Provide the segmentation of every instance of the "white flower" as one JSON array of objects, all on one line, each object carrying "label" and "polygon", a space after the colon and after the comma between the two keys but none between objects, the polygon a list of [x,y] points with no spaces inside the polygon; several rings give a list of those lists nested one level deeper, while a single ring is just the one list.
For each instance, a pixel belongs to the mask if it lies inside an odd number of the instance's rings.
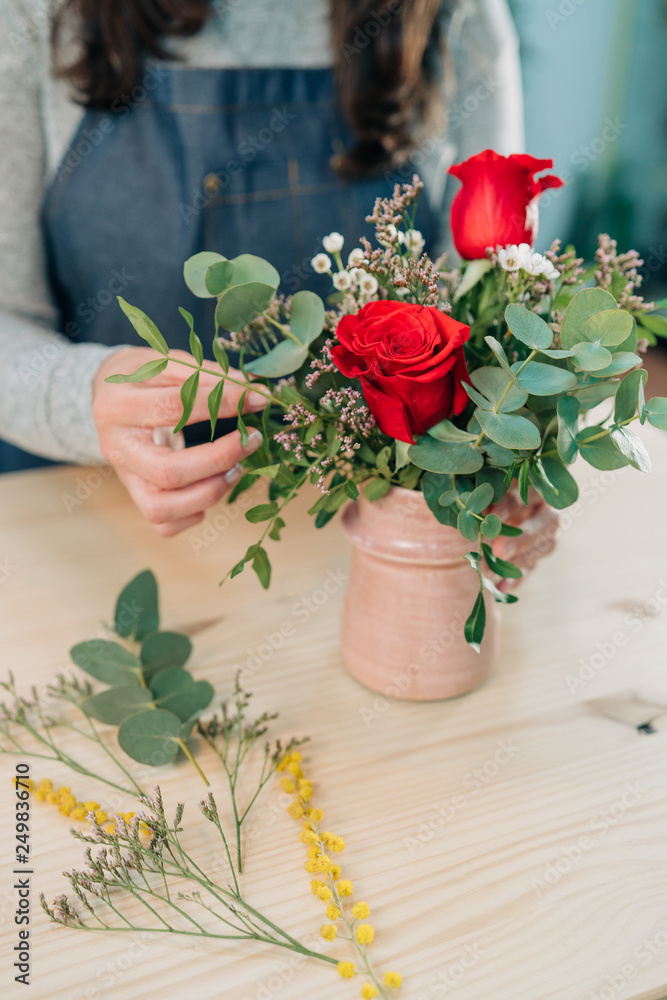
[{"label": "white flower", "polygon": [[518,271],[522,265],[521,258],[517,245],[509,245],[504,248],[498,248],[497,252],[498,258],[501,268],[507,271]]},{"label": "white flower", "polygon": [[352,283],[350,275],[347,271],[340,271],[333,275],[333,286],[339,291],[346,291],[350,289]]},{"label": "white flower", "polygon": [[360,248],[354,248],[348,256],[347,266],[350,267],[356,268],[365,260],[364,251]]},{"label": "white flower", "polygon": [[314,257],[312,258],[311,263],[312,268],[319,274],[326,273],[331,271],[332,262],[328,255],[324,253],[319,253]]},{"label": "white flower", "polygon": [[324,237],[322,241],[325,252],[334,254],[338,252],[342,249],[344,242],[344,238],[339,232],[333,232]]},{"label": "white flower", "polygon": [[555,281],[560,277],[560,273],[558,270],[548,258],[544,258],[544,261],[541,272],[548,280]]},{"label": "white flower", "polygon": [[399,297],[403,297],[407,295],[410,291],[408,287],[403,286],[395,287],[395,294]]},{"label": "white flower", "polygon": [[359,286],[360,290],[364,295],[369,296],[374,295],[378,288],[378,283],[376,278],[373,274],[367,273],[363,273],[363,276],[359,278]]},{"label": "white flower", "polygon": [[423,250],[425,243],[422,233],[418,230],[409,230],[404,234],[399,234],[399,241],[404,244],[411,256],[416,257],[420,256]]}]

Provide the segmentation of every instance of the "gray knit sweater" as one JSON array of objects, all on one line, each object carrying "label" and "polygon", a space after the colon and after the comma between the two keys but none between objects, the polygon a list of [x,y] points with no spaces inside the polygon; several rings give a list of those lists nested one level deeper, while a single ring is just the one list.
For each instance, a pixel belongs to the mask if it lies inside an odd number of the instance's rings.
[{"label": "gray knit sweater", "polygon": [[[118,349],[94,344],[72,344],[57,328],[57,313],[45,273],[45,253],[38,219],[44,193],[68,147],[83,112],[62,82],[54,80],[50,72],[49,17],[59,0],[0,0],[0,437],[31,452],[58,460],[82,463],[102,461],[92,411],[92,381],[101,362]],[[443,81],[448,109],[447,129],[440,130],[421,167],[433,206],[444,212],[449,199],[445,186],[447,166],[489,146],[506,155],[523,149],[523,120],[517,41],[505,0],[460,0],[448,27],[447,46],[452,64],[452,81]],[[282,0],[278,15],[274,0],[216,0],[214,17],[196,37],[174,42],[171,50],[190,66],[203,68],[282,67],[321,68],[333,63],[326,0]]]}]

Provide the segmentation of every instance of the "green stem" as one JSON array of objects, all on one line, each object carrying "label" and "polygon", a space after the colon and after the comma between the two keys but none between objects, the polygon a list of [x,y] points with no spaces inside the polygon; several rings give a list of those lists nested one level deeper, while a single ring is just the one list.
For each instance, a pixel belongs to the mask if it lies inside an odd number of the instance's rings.
[{"label": "green stem", "polygon": [[[187,362],[181,359],[168,355],[168,360],[206,374],[210,374],[239,386],[247,390],[249,389],[263,396],[271,402],[282,407],[286,410],[289,408],[284,402],[270,393],[262,392],[259,387],[260,383],[251,383],[247,381],[243,382],[228,375],[221,371],[217,371]],[[303,346],[300,341],[300,345]]]},{"label": "green stem", "polygon": [[175,741],[181,748],[188,759],[193,765],[207,787],[211,785],[193,755],[191,753],[183,739],[176,739]]}]

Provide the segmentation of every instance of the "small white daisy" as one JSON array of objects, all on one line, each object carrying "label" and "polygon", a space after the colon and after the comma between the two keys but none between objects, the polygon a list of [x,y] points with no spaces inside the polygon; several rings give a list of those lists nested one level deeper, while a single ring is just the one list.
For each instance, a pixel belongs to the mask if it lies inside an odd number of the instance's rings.
[{"label": "small white daisy", "polygon": [[360,248],[354,248],[348,256],[347,265],[349,267],[357,268],[365,259],[364,255],[364,251]]},{"label": "small white daisy", "polygon": [[331,271],[332,263],[330,257],[324,253],[319,253],[314,257],[312,258],[311,263],[312,268],[318,273],[323,274]]},{"label": "small white daisy", "polygon": [[362,294],[369,296],[374,295],[378,288],[378,283],[376,278],[373,274],[367,273],[363,273],[363,276],[359,278],[359,288]]},{"label": "small white daisy", "polygon": [[342,249],[344,242],[344,238],[339,232],[332,232],[323,238],[322,242],[324,249],[327,253],[337,253]]},{"label": "small white daisy", "polygon": [[498,260],[502,269],[509,271],[518,271],[522,265],[521,258],[517,245],[508,245],[508,247],[497,249]]},{"label": "small white daisy", "polygon": [[422,233],[418,230],[409,230],[405,233],[399,234],[400,243],[404,244],[411,256],[416,257],[420,256],[423,250],[425,243]]},{"label": "small white daisy", "polygon": [[352,282],[350,275],[347,271],[340,271],[333,275],[333,286],[339,291],[346,291],[350,289]]}]

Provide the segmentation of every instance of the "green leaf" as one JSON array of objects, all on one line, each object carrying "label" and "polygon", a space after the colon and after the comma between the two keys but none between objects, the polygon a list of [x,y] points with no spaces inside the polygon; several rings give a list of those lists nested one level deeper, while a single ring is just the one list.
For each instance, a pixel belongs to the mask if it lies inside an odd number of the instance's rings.
[{"label": "green leaf", "polygon": [[617,378],[606,382],[595,382],[576,390],[576,399],[580,402],[582,410],[590,410],[606,399],[614,396],[620,382]]},{"label": "green leaf", "polygon": [[479,552],[475,551],[471,551],[464,554],[464,558],[471,566],[477,572],[479,571],[481,563],[481,556]]},{"label": "green leaf", "polygon": [[262,547],[258,547],[252,562],[252,568],[256,574],[263,588],[268,589],[271,577],[271,564],[267,553]]},{"label": "green leaf", "polygon": [[199,380],[199,372],[197,371],[184,382],[181,388],[180,393],[183,408],[183,412],[179,421],[174,429],[174,433],[178,433],[186,424],[192,412],[197,395]]},{"label": "green leaf", "polygon": [[261,282],[254,281],[244,284],[231,286],[219,297],[215,315],[218,326],[230,332],[236,332],[240,331],[265,311],[271,304],[275,296],[275,287]]},{"label": "green leaf", "polygon": [[518,601],[518,597],[513,594],[500,591],[498,587],[485,575],[482,575],[482,581],[483,587],[493,595],[496,602],[506,604],[516,603]]},{"label": "green leaf", "polygon": [[145,710],[148,705],[152,704],[152,696],[150,691],[146,688],[130,684],[126,684],[108,689],[85,699],[80,706],[81,710],[87,715],[92,717],[103,723],[118,726],[128,717],[136,712]]},{"label": "green leaf", "polygon": [[494,413],[478,409],[475,414],[480,425],[486,435],[502,447],[509,449],[524,450],[530,450],[538,448],[541,440],[539,429],[528,419],[520,415],[504,413]]},{"label": "green leaf", "polygon": [[539,363],[534,361],[530,361],[522,367],[522,363],[518,362],[512,366],[521,388],[532,395],[543,396],[554,395],[569,391],[577,386],[578,380],[575,374],[564,369],[553,365]]},{"label": "green leaf", "polygon": [[592,370],[591,375],[595,378],[605,378],[621,374],[642,363],[642,359],[638,355],[628,352],[618,352],[612,356],[612,360],[606,368],[599,370]]},{"label": "green leaf", "polygon": [[207,398],[207,402],[211,426],[211,440],[213,440],[224,388],[224,381],[221,379],[216,386],[212,389]]},{"label": "green leaf", "polygon": [[118,742],[125,753],[133,759],[147,765],[158,766],[173,762],[178,754],[182,720],[172,712],[160,708],[133,714],[123,721],[118,731]]},{"label": "green leaf", "polygon": [[480,588],[471,613],[464,625],[464,637],[468,645],[474,650],[479,653],[484,633],[486,620],[486,613],[483,592]]},{"label": "green leaf", "polygon": [[571,357],[573,353],[571,350],[553,349],[547,350],[541,350],[540,353],[549,358],[556,359],[560,359],[567,358]]},{"label": "green leaf", "polygon": [[533,349],[546,349],[550,347],[553,341],[553,333],[549,325],[534,312],[519,304],[514,303],[507,306],[505,313],[505,320],[513,336],[520,341]]},{"label": "green leaf", "polygon": [[600,343],[606,347],[621,345],[631,335],[634,323],[633,317],[623,309],[614,308],[598,312],[585,323],[584,334],[587,340]]},{"label": "green leaf", "polygon": [[134,373],[127,375],[117,374],[106,377],[103,381],[111,383],[135,383],[142,382],[164,371],[168,363],[168,359],[158,359],[144,363]]},{"label": "green leaf", "polygon": [[465,501],[465,509],[473,513],[479,514],[494,501],[494,487],[489,483],[482,483],[471,492]]},{"label": "green leaf", "polygon": [[[376,456],[375,464],[378,469],[382,469],[388,466],[391,455],[391,448],[388,446],[384,446]],[[327,436],[328,438],[330,432],[329,427],[334,438],[336,435],[336,426],[332,424],[328,427]]]},{"label": "green leaf", "polygon": [[503,468],[507,468],[511,466],[515,457],[513,452],[499,445],[492,441],[485,439],[479,448],[487,455],[490,462]]},{"label": "green leaf", "polygon": [[226,351],[216,335],[213,339],[212,345],[214,356],[224,373],[227,374],[229,370],[229,359]]},{"label": "green leaf", "polygon": [[252,523],[259,523],[273,518],[278,512],[279,508],[277,503],[275,501],[258,505],[246,511],[245,518]]},{"label": "green leaf", "polygon": [[492,336],[485,336],[484,339],[501,366],[502,367],[507,370],[511,370],[508,357],[503,346],[497,339]]},{"label": "green leaf", "polygon": [[483,367],[474,371],[469,375],[473,384],[500,412],[511,412],[523,406],[527,399],[528,393],[524,390],[511,383],[506,373],[496,367]]},{"label": "green leaf", "polygon": [[351,480],[347,480],[344,486],[344,491],[348,498],[354,501],[358,500],[360,494],[357,485]]},{"label": "green leaf", "polygon": [[395,440],[395,466],[394,471],[397,472],[406,466],[410,463],[408,451],[409,452],[410,443],[400,440]]},{"label": "green leaf", "polygon": [[473,288],[490,269],[492,265],[490,260],[484,256],[484,258],[474,259],[466,264],[462,277],[454,293],[453,301],[458,302],[460,298]]},{"label": "green leaf", "polygon": [[501,536],[515,537],[523,534],[523,530],[518,527],[503,523],[500,533]]},{"label": "green leaf", "polygon": [[565,396],[558,400],[557,409],[558,428],[557,447],[560,456],[568,465],[575,461],[578,451],[577,439],[579,414],[581,407],[580,399],[570,396]]},{"label": "green leaf", "polygon": [[266,354],[252,361],[246,366],[246,370],[252,374],[275,378],[283,377],[297,371],[308,358],[308,347],[302,347],[290,340],[284,340]]},{"label": "green leaf", "polygon": [[163,671],[155,677],[151,683],[150,687],[157,706],[174,713],[183,723],[200,712],[210,704],[214,694],[214,689],[208,681],[195,681],[187,671],[180,669],[169,669]]},{"label": "green leaf", "polygon": [[426,472],[422,479],[422,491],[427,505],[439,523],[454,527],[457,525],[457,512],[452,508],[447,508],[440,506],[439,499],[444,492],[451,489],[452,479],[450,475],[441,475],[434,473]]},{"label": "green leaf", "polygon": [[[667,337],[667,318],[655,313],[638,313],[637,318],[640,325],[655,335],[661,337]],[[661,308],[667,308],[667,306],[661,305]]]},{"label": "green leaf", "polygon": [[222,294],[234,281],[234,274],[235,268],[233,262],[228,260],[216,261],[209,265],[204,276],[204,282],[206,289],[211,295],[216,296]]},{"label": "green leaf", "polygon": [[505,475],[503,470],[485,466],[476,474],[476,485],[479,486],[485,483],[490,484],[493,490],[493,494],[492,503],[497,504],[507,494],[508,487],[505,483]]},{"label": "green leaf", "polygon": [[121,637],[142,640],[150,633],[157,631],[159,627],[158,592],[157,581],[151,570],[145,570],[133,578],[122,590],[117,600],[115,610],[115,630]]},{"label": "green leaf", "polygon": [[179,306],[178,310],[181,315],[186,321],[191,332],[194,327],[194,319],[191,313],[187,310]]},{"label": "green leaf", "polygon": [[614,425],[610,428],[609,435],[614,444],[631,465],[639,471],[651,473],[651,461],[644,445],[640,438],[626,427],[619,427]]},{"label": "green leaf", "polygon": [[589,372],[595,372],[603,369],[607,369],[612,362],[612,354],[607,348],[599,344],[592,343],[588,341],[584,341],[573,346],[573,355],[575,364],[579,368]]},{"label": "green leaf", "polygon": [[299,291],[292,297],[290,309],[290,328],[293,335],[305,346],[310,345],[321,333],[324,325],[325,317],[325,311],[324,304],[319,296],[309,291]]},{"label": "green leaf", "polygon": [[368,484],[364,487],[364,496],[370,501],[375,501],[380,499],[388,492],[391,487],[390,481],[382,478],[372,478]]},{"label": "green leaf", "polygon": [[585,340],[585,326],[592,316],[600,312],[616,308],[616,302],[612,294],[602,289],[596,288],[585,288],[575,294],[568,305],[562,320],[560,335],[562,349],[569,349]]},{"label": "green leaf", "polygon": [[286,526],[284,520],[280,517],[276,517],[268,535],[269,538],[275,541],[280,541],[281,534],[282,529]]},{"label": "green leaf", "polygon": [[456,503],[460,496],[459,492],[455,489],[449,489],[440,496],[438,502],[440,506],[450,506]]},{"label": "green leaf", "polygon": [[244,390],[239,399],[237,406],[237,426],[240,436],[242,447],[246,447],[248,443],[248,433],[246,425],[243,418],[243,412],[248,389]]},{"label": "green leaf", "polygon": [[470,541],[477,541],[479,532],[480,523],[471,511],[464,510],[460,510],[458,514],[457,523],[458,530],[463,537]]},{"label": "green leaf", "polygon": [[[598,425],[582,429],[577,436],[577,441],[582,458],[589,464],[595,468],[606,471],[620,468],[625,466],[629,463],[613,443],[604,427]],[[589,438],[596,438],[589,443],[587,443]],[[597,437],[598,433],[604,436]]]},{"label": "green leaf", "polygon": [[521,501],[527,506],[528,500],[529,476],[530,470],[530,461],[524,461],[521,465],[517,479],[518,488]]},{"label": "green leaf", "polygon": [[200,298],[208,298],[215,297],[208,290],[205,283],[206,272],[211,265],[218,262],[227,260],[224,256],[214,252],[204,251],[191,256],[185,263],[183,269],[184,279],[187,286],[194,295]]},{"label": "green leaf", "polygon": [[130,304],[120,296],[116,296],[122,310],[128,318],[138,335],[143,339],[154,349],[164,355],[168,355],[169,349],[167,344],[164,338],[152,320],[140,309]]},{"label": "green leaf", "polygon": [[489,544],[483,542],[481,547],[484,557],[489,569],[497,575],[506,578],[510,578],[517,579],[523,576],[521,569],[511,562],[502,559],[496,556]]},{"label": "green leaf", "polygon": [[156,632],[148,636],[143,642],[140,653],[140,657],[143,668],[144,680],[148,681],[162,670],[173,668],[181,668],[188,660],[192,651],[192,644],[189,638],[183,634],[165,631],[166,632]]},{"label": "green leaf", "polygon": [[428,435],[436,440],[454,444],[475,441],[476,435],[463,430],[454,425],[450,420],[444,419],[427,431]]},{"label": "green leaf", "polygon": [[276,268],[265,259],[251,254],[246,253],[237,256],[230,261],[233,265],[232,280],[233,285],[240,285],[255,282],[266,284],[276,289],[280,283],[280,276]]},{"label": "green leaf", "polygon": [[70,654],[74,663],[97,680],[110,685],[140,685],[141,665],[139,659],[124,647],[117,643],[106,640],[94,639],[77,644],[71,648]]},{"label": "green leaf", "polygon": [[428,437],[421,438],[418,444],[410,446],[408,453],[410,460],[421,469],[441,474],[446,473],[467,474],[475,472],[483,466],[483,458],[479,451],[466,444],[451,444]]},{"label": "green leaf", "polygon": [[558,510],[563,509],[575,503],[579,494],[577,482],[560,460],[552,457],[543,457],[541,461],[543,474],[532,464],[530,470],[530,482],[550,506]]},{"label": "green leaf", "polygon": [[644,388],[648,376],[646,370],[638,369],[629,373],[622,381],[617,391],[615,399],[614,418],[615,423],[620,425],[634,416],[638,411],[642,415],[645,407]]},{"label": "green leaf", "polygon": [[194,330],[191,330],[189,340],[190,351],[198,364],[201,365],[203,361],[203,347],[201,342]]},{"label": "green leaf", "polygon": [[279,472],[282,467],[278,464],[274,464],[252,469],[254,475],[265,476],[273,480]]},{"label": "green leaf", "polygon": [[658,428],[663,430],[667,430],[667,398],[661,397],[652,397],[646,404],[646,417],[649,423]]},{"label": "green leaf", "polygon": [[489,539],[494,539],[500,534],[502,526],[501,519],[496,514],[490,513],[484,519],[481,526],[482,534]]}]

